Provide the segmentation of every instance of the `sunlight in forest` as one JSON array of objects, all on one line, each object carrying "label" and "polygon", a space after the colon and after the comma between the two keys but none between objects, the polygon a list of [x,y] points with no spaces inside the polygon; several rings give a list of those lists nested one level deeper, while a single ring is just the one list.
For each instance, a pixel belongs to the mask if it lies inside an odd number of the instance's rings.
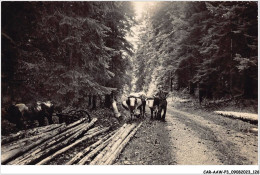
[{"label": "sunlight in forest", "polygon": [[[132,2],[133,4],[136,15],[136,20],[141,20],[142,16],[142,15],[148,7],[152,7],[156,5],[156,4],[160,2],[152,1],[134,1]],[[138,40],[139,30],[140,24],[136,26],[134,26],[131,28],[132,32],[132,35],[128,34],[128,36],[126,36],[126,39],[132,43],[134,47],[135,51],[137,48],[137,44]]]},{"label": "sunlight in forest", "polygon": [[140,19],[142,15],[142,14],[147,7],[152,6],[153,6],[157,3],[159,2],[153,1],[135,1],[133,2],[135,10],[137,15],[137,19]]}]

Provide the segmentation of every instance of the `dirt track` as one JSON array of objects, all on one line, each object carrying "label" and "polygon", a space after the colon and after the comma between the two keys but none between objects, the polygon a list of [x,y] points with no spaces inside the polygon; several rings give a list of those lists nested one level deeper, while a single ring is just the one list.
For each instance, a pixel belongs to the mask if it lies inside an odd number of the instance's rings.
[{"label": "dirt track", "polygon": [[257,157],[258,153],[258,139],[256,134],[248,132],[250,128],[258,126],[246,122],[225,117],[214,114],[211,112],[190,109],[185,111],[176,109],[173,106],[174,103],[170,102],[168,105],[168,109],[166,118],[166,122],[150,120],[149,110],[146,111],[147,115],[143,125],[120,156],[116,163],[117,164],[146,165],[228,165],[257,165],[258,159]]}]

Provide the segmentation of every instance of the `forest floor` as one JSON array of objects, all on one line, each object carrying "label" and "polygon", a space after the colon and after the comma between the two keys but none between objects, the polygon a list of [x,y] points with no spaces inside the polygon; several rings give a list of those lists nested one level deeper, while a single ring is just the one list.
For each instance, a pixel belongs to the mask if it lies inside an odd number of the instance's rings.
[{"label": "forest floor", "polygon": [[173,97],[168,99],[166,122],[150,119],[150,111],[146,108],[146,117],[142,126],[138,131],[135,136],[126,147],[115,163],[118,165],[258,165],[258,137],[256,133],[248,132],[252,128],[257,128],[257,124],[252,124],[238,119],[234,119],[218,115],[213,113],[214,110],[230,110],[238,112],[247,112],[256,113],[256,107],[230,104],[219,105],[208,107],[198,106],[192,98],[190,101],[183,101]]}]

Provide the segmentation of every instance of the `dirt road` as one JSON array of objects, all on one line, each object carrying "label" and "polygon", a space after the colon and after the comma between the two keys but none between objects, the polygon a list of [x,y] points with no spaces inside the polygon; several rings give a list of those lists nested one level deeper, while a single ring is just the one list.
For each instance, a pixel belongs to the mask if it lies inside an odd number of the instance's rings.
[{"label": "dirt road", "polygon": [[188,109],[190,110],[181,110],[174,108],[174,101],[170,101],[168,104],[168,109],[166,118],[166,122],[151,120],[148,109],[146,111],[147,115],[142,126],[131,141],[124,150],[115,164],[146,165],[257,165],[258,161],[258,139],[256,134],[249,132],[249,129],[257,126],[246,122],[217,115],[207,111]]}]

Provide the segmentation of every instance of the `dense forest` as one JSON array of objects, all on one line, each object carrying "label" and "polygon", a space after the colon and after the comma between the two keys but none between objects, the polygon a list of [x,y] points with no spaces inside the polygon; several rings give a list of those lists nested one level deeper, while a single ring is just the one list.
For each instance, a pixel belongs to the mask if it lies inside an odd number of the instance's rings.
[{"label": "dense forest", "polygon": [[249,98],[257,98],[258,66],[257,47],[258,49],[257,6],[257,2],[161,2],[149,6],[140,21],[140,38],[138,48],[135,55],[136,65],[136,89],[150,92],[153,86],[160,84],[168,91],[185,89],[189,94],[211,99],[232,98],[236,97]]},{"label": "dense forest", "polygon": [[125,86],[130,86],[131,81],[131,77],[129,73],[132,66],[129,58],[133,53],[132,45],[124,37],[129,34],[131,26],[135,25],[134,14],[134,9],[131,2],[74,2],[2,2],[2,31],[1,36],[2,40],[2,51],[1,55],[2,59],[2,105],[7,105],[12,102],[19,102],[28,103],[38,100],[52,100],[60,105],[80,107],[87,102],[95,107],[97,99],[101,101],[108,101],[112,92],[122,93]]},{"label": "dense forest", "polygon": [[[213,99],[240,97],[245,98],[257,98],[258,68],[257,46],[258,40],[257,2],[154,2],[155,5],[147,5],[142,17],[137,21],[136,16],[132,2],[121,2],[117,1],[103,2],[94,1],[84,2],[42,2],[2,2],[2,30],[1,34],[2,50],[1,55],[2,70],[1,75],[2,87],[2,106],[8,105],[13,102],[20,102],[27,103],[37,100],[51,100],[61,105],[78,107],[86,104],[96,106],[96,101],[103,101],[105,105],[109,105],[111,94],[116,95],[121,94],[135,86],[135,91],[144,91],[149,94],[155,89],[156,85],[161,85],[169,91],[186,89],[189,94],[206,98]],[[132,33],[131,28],[138,24],[140,33],[136,51],[126,37]]]}]

